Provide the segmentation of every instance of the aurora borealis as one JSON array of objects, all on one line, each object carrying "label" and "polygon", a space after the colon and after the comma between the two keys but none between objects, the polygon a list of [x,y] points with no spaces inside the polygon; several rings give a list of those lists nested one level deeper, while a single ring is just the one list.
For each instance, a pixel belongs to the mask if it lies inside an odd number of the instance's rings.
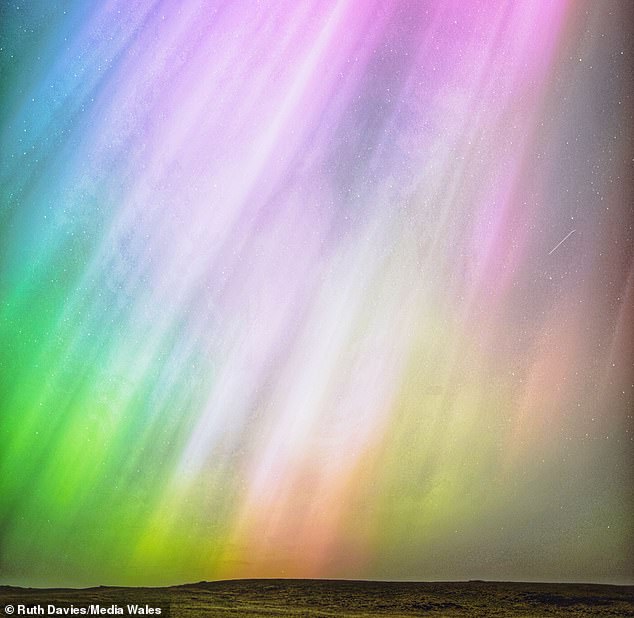
[{"label": "aurora borealis", "polygon": [[480,579],[634,582],[632,293],[632,5],[626,0],[428,1],[354,0],[269,2],[18,0],[1,3],[0,434],[0,582],[24,585],[154,585],[236,577],[315,577],[436,580]]}]

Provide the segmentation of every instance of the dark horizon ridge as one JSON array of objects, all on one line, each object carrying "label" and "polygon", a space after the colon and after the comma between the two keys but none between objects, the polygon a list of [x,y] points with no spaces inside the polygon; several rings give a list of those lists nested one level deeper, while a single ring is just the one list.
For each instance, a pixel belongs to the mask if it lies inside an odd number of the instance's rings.
[{"label": "dark horizon ridge", "polygon": [[178,584],[158,585],[140,585],[136,586],[103,584],[83,587],[61,586],[41,587],[0,584],[0,590],[45,591],[80,591],[103,590],[162,590],[186,588],[198,588],[214,586],[221,584],[239,584],[272,582],[297,583],[334,583],[369,584],[424,585],[453,585],[476,584],[498,585],[555,586],[586,586],[599,587],[634,588],[634,583],[614,583],[553,581],[497,580],[476,579],[462,580],[390,580],[368,579],[326,578],[264,577],[262,578],[236,578],[213,580],[203,580]]}]

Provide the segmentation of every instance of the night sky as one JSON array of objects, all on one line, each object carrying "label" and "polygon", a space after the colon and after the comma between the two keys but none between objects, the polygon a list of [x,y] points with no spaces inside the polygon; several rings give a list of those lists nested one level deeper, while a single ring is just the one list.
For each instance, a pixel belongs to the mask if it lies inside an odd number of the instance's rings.
[{"label": "night sky", "polygon": [[634,583],[634,460],[632,310],[634,305],[632,55],[633,4],[627,0],[262,1],[16,0],[0,4],[0,583],[24,585],[165,584],[238,577],[305,577],[436,580],[487,579]]}]

